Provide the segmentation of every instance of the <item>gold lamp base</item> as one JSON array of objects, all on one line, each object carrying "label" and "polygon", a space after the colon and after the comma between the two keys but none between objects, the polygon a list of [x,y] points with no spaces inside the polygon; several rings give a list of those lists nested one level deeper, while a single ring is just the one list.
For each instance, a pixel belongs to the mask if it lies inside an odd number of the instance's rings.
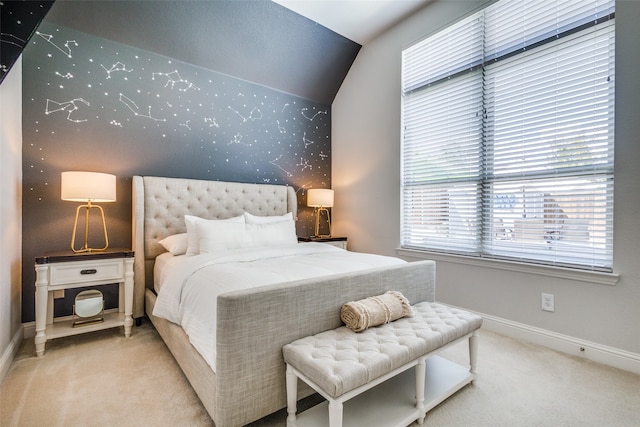
[{"label": "gold lamp base", "polygon": [[[91,204],[91,200],[85,205],[81,205],[77,207],[71,243],[72,252],[79,253],[99,251],[105,251],[108,247],[108,239],[105,218],[103,210],[100,206]],[[105,244],[104,248],[90,248],[88,244],[89,216],[89,210],[96,207],[100,213],[102,221]],[[85,208],[85,222],[84,245],[81,249],[75,249],[75,240],[79,216],[81,208]]]},{"label": "gold lamp base", "polygon": [[[315,224],[315,232],[314,236],[320,238],[326,238],[331,237],[331,225],[330,214],[328,209],[323,207],[314,208],[315,212],[316,219]],[[323,235],[319,234],[320,224],[320,216],[322,212],[326,213],[327,218],[328,230],[328,234]]]}]

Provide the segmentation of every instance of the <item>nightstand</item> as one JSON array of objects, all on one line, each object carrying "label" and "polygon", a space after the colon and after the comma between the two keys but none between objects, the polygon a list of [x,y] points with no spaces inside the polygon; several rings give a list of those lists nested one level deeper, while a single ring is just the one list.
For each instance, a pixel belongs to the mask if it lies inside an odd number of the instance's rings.
[{"label": "nightstand", "polygon": [[[35,305],[36,329],[35,344],[37,356],[43,356],[46,340],[51,339],[109,328],[123,326],[126,338],[130,336],[133,323],[133,276],[134,252],[128,249],[109,249],[104,251],[87,253],[59,252],[47,254],[35,259],[36,281],[36,294]],[[119,303],[118,310],[106,310],[102,322],[77,327],[73,327],[73,319],[65,318],[54,319],[53,307],[54,291],[83,287],[98,286],[119,283]]]},{"label": "nightstand", "polygon": [[347,250],[347,237],[317,237],[311,236],[309,237],[298,237],[298,242],[317,242],[329,244]]}]

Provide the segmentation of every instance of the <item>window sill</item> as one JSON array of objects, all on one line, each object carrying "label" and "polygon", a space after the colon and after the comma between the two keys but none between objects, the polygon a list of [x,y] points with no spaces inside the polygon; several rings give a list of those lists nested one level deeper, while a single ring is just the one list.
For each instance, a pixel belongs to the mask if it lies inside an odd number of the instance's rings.
[{"label": "window sill", "polygon": [[567,279],[611,286],[616,284],[619,279],[619,275],[614,273],[610,273],[578,270],[566,268],[540,265],[521,263],[517,262],[473,257],[424,251],[412,249],[396,248],[396,253],[400,256],[411,258],[432,260],[453,263],[525,273]]}]

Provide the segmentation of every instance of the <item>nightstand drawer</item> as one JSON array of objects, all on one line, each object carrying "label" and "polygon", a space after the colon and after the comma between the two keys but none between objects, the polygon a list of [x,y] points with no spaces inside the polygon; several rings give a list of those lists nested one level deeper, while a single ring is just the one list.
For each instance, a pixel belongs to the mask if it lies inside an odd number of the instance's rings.
[{"label": "nightstand drawer", "polygon": [[55,264],[51,264],[49,286],[55,286],[61,284],[80,283],[109,280],[120,281],[123,277],[123,264],[122,260],[116,259],[111,260],[78,262]]}]

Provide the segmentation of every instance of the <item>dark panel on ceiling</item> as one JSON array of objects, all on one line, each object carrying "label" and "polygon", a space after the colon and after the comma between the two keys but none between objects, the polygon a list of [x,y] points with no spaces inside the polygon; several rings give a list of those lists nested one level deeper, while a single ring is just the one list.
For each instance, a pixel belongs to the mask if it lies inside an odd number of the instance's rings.
[{"label": "dark panel on ceiling", "polygon": [[58,0],[51,9],[45,20],[156,53],[325,104],[331,104],[361,46],[354,42],[276,3],[266,0],[237,1],[232,0],[158,1]]},{"label": "dark panel on ceiling", "polygon": [[52,6],[54,0],[44,1],[18,1],[0,0],[0,84],[4,78],[20,55],[29,40],[44,17]]}]

